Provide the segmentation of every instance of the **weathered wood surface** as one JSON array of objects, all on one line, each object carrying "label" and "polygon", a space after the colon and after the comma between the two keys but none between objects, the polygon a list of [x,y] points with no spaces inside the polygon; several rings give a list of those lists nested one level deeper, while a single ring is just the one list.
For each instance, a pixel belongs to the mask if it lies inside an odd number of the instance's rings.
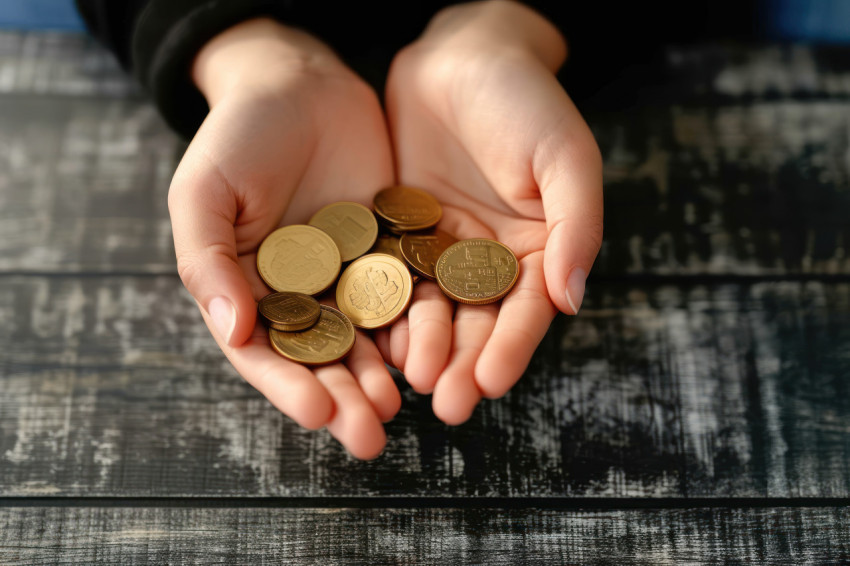
[{"label": "weathered wood surface", "polygon": [[0,278],[0,340],[6,347],[0,354],[0,495],[255,495],[259,496],[372,495],[521,496],[850,496],[850,397],[846,378],[850,361],[850,283],[772,282],[749,284],[600,284],[590,288],[581,318],[558,318],[521,383],[504,399],[484,402],[467,425],[452,428],[439,424],[432,415],[428,399],[406,389],[403,412],[388,425],[389,449],[371,464],[350,460],[326,432],[305,432],[287,420],[231,370],[204,327],[194,305],[176,277],[22,276]]},{"label": "weathered wood surface", "polygon": [[850,558],[850,511],[846,508],[803,508],[587,511],[463,509],[301,509],[85,508],[0,508],[0,562],[19,564],[75,564],[101,562],[124,564],[176,563],[207,564],[321,564],[374,565],[378,564],[533,565],[598,564],[603,565],[754,564],[815,565],[847,563]]},{"label": "weathered wood surface", "polygon": [[588,117],[605,157],[605,243],[594,270],[595,274],[720,275],[850,274],[850,162],[847,158],[850,102],[781,100],[740,105],[649,108],[623,124],[620,117]]},{"label": "weathered wood surface", "polygon": [[141,97],[141,90],[135,82],[130,80],[114,58],[85,34],[34,31],[0,30],[0,94],[20,94],[126,98]]},{"label": "weathered wood surface", "polygon": [[182,146],[165,127],[153,108],[145,102],[123,99],[104,99],[16,96],[0,96],[0,268],[0,272],[94,272],[173,273],[176,268],[167,206],[167,189]]}]

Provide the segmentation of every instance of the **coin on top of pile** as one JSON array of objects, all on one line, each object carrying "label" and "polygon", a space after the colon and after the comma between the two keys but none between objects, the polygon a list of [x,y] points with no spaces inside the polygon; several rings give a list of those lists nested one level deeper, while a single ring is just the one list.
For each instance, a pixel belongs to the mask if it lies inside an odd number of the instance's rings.
[{"label": "coin on top of pile", "polygon": [[339,250],[342,262],[348,262],[368,252],[375,242],[378,235],[378,224],[371,210],[361,204],[353,202],[338,202],[327,205],[314,214],[307,223],[318,228],[325,232],[333,239]]},{"label": "coin on top of pile", "polygon": [[377,217],[389,230],[398,233],[428,229],[436,225],[442,216],[442,207],[435,197],[420,189],[406,186],[395,186],[381,190],[375,195],[373,204]]},{"label": "coin on top of pile", "polygon": [[519,265],[515,254],[504,244],[489,239],[478,238],[458,241],[447,248],[440,256],[434,268],[438,285],[447,296],[460,303],[476,305],[482,305],[495,302],[506,296],[518,279]]},{"label": "coin on top of pile", "polygon": [[341,275],[336,290],[336,299],[338,307],[351,321],[355,326],[366,329],[380,328],[392,324],[406,311],[411,299],[413,287],[412,277],[407,267],[401,260],[387,254],[377,253],[363,256],[351,263]]},{"label": "coin on top of pile", "polygon": [[269,327],[280,331],[293,332],[307,329],[317,322],[320,315],[320,305],[313,297],[302,293],[288,292],[276,292],[268,295],[258,302],[258,311]]},{"label": "coin on top of pile", "polygon": [[341,259],[339,251],[332,238],[319,228],[306,225],[291,225],[274,230],[261,244],[257,254],[257,265],[259,273],[268,286],[279,292],[288,291],[316,295],[326,290],[334,283],[341,269]]},{"label": "coin on top of pile", "polygon": [[269,329],[269,337],[272,347],[281,355],[293,361],[307,365],[322,365],[337,362],[346,356],[353,347],[355,340],[355,331],[350,320],[338,310],[325,305],[320,305],[321,313],[317,322],[309,329],[298,332],[283,332],[273,329]]},{"label": "coin on top of pile", "polygon": [[442,230],[433,229],[425,232],[405,232],[400,239],[400,249],[404,259],[415,272],[430,280],[435,280],[434,267],[442,252],[458,240]]}]

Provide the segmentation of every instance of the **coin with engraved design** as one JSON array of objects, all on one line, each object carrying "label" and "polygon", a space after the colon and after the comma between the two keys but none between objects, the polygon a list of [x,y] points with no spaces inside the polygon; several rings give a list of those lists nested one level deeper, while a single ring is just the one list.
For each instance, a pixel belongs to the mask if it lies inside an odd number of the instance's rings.
[{"label": "coin with engraved design", "polygon": [[317,322],[309,329],[298,332],[283,332],[273,329],[269,329],[269,337],[272,347],[281,355],[293,361],[307,365],[323,365],[336,362],[344,358],[351,350],[355,341],[355,331],[350,320],[338,310],[325,305],[321,305],[321,313]]},{"label": "coin with engraved design", "polygon": [[426,232],[408,232],[403,234],[400,239],[400,249],[405,261],[415,272],[432,281],[436,279],[434,272],[434,265],[444,250],[457,241],[455,237],[441,230],[434,229]]},{"label": "coin with engraved design", "polygon": [[262,318],[269,327],[281,331],[290,332],[304,330],[312,326],[318,319],[320,315],[320,304],[312,297],[303,293],[287,292],[276,292],[268,295],[259,301],[258,310]]},{"label": "coin with engraved design", "polygon": [[488,239],[478,238],[462,240],[448,247],[440,256],[435,266],[435,272],[438,285],[445,294],[454,300],[465,304],[482,305],[497,301],[506,296],[518,279],[519,265],[515,254],[504,244]]},{"label": "coin with engraved design", "polygon": [[381,190],[375,195],[373,203],[376,215],[383,225],[395,233],[428,229],[436,225],[442,216],[442,207],[435,197],[420,189],[404,186],[395,186]]},{"label": "coin with engraved design", "polygon": [[392,256],[378,253],[365,255],[351,263],[342,274],[337,285],[336,298],[338,308],[346,314],[355,326],[366,329],[380,328],[392,324],[406,311],[411,299],[413,287],[412,277],[406,265],[400,260]]},{"label": "coin with engraved design", "polygon": [[359,203],[349,202],[338,202],[327,205],[314,214],[307,223],[321,229],[333,239],[339,250],[342,262],[348,262],[368,252],[375,242],[378,235],[378,224],[372,211]]}]

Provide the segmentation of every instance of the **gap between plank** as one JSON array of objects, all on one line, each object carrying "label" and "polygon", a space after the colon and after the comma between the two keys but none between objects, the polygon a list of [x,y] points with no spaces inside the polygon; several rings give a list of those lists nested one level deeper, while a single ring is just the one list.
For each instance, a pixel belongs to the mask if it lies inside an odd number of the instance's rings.
[{"label": "gap between plank", "polygon": [[351,508],[374,509],[456,508],[463,509],[540,509],[563,510],[694,509],[717,508],[818,508],[850,506],[850,497],[804,497],[782,498],[778,497],[684,498],[647,498],[527,497],[365,497],[110,497],[22,497],[0,497],[0,508],[36,507],[83,508],[99,507],[154,508],[324,508],[328,509]]},{"label": "gap between plank", "polygon": [[[669,274],[644,273],[638,274],[597,274],[591,273],[588,279],[588,284],[605,283],[666,284],[696,285],[738,283],[743,284],[753,284],[763,282],[813,282],[836,283],[850,282],[850,273],[829,274],[824,273],[756,274],[721,274],[699,273]],[[167,277],[180,278],[176,270],[156,270],[145,271],[118,270],[114,271],[50,271],[22,270],[0,271],[0,278],[28,277],[41,278],[122,278],[133,277],[144,278]]]}]

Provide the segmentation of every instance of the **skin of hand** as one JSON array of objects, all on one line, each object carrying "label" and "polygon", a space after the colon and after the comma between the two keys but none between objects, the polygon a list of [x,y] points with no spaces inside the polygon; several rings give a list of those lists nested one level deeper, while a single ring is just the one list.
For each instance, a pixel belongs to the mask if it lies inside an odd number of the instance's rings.
[{"label": "skin of hand", "polygon": [[601,245],[603,212],[601,156],[592,133],[553,74],[566,59],[566,43],[557,28],[533,10],[515,2],[492,1],[451,6],[437,14],[419,39],[398,53],[391,67],[386,86],[386,102],[399,182],[428,189],[445,207],[440,227],[459,238],[486,237],[506,243],[520,259],[520,280],[500,304],[482,306],[452,305],[432,282],[418,284],[407,316],[376,340],[386,360],[402,370],[411,386],[420,393],[432,393],[433,412],[448,425],[466,421],[482,397],[495,398],[503,395],[519,380],[557,311],[576,315],[583,299],[585,281]]},{"label": "skin of hand", "polygon": [[254,19],[235,26],[216,36],[201,49],[192,65],[192,78],[212,108],[184,155],[169,187],[169,204],[179,275],[198,305],[216,341],[238,372],[276,407],[305,428],[325,427],[354,456],[365,460],[379,456],[387,441],[382,423],[392,418],[400,408],[400,395],[372,339],[358,331],[354,350],[344,362],[309,370],[278,355],[270,345],[266,329],[257,318],[255,302],[271,291],[257,274],[256,253],[263,239],[279,226],[306,222],[321,206],[344,199],[369,205],[376,190],[393,183],[394,171],[386,123],[375,92],[344,65],[328,47],[310,35],[267,19]]}]

